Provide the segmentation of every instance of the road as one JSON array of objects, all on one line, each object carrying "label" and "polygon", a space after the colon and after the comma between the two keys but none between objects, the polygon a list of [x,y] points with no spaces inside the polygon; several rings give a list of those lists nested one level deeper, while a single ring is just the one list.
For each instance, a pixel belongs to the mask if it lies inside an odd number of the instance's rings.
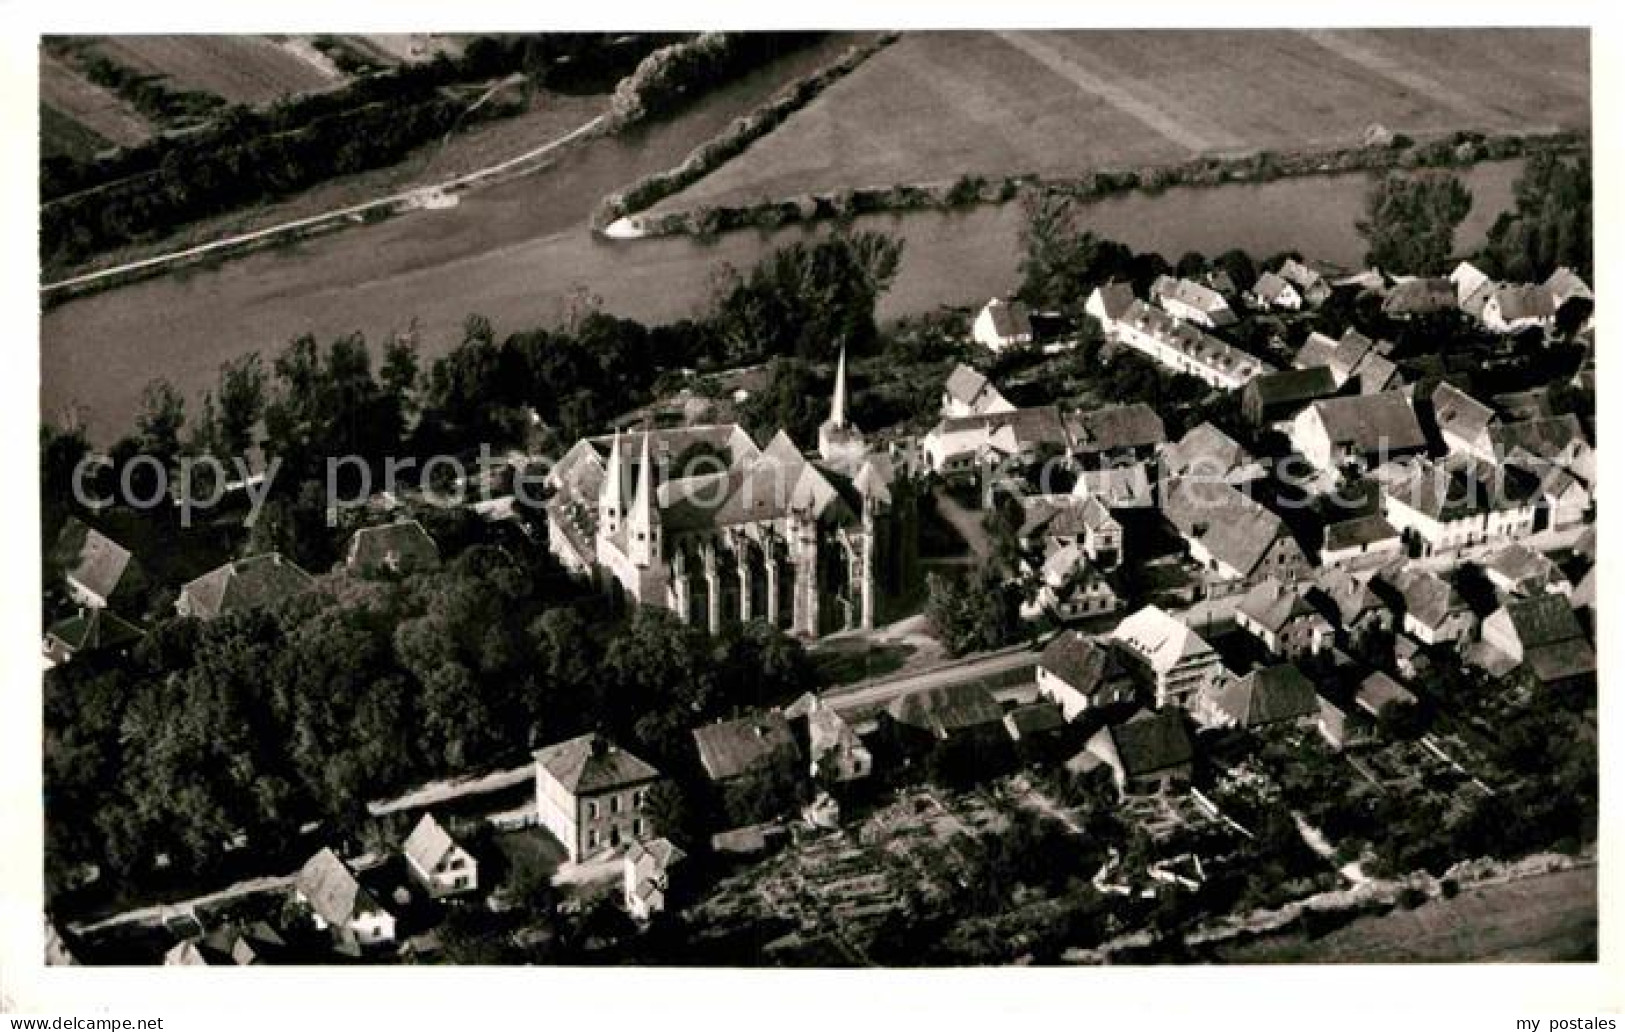
[{"label": "road", "polygon": [[514,768],[486,774],[450,778],[420,786],[393,799],[368,802],[368,812],[375,816],[420,809],[441,804],[462,797],[499,791],[521,784],[533,776],[533,765],[525,764]]},{"label": "road", "polygon": [[1040,652],[1022,645],[992,653],[980,654],[927,670],[832,690],[823,694],[822,699],[839,712],[881,708],[897,698],[913,692],[965,683],[1036,667]]}]

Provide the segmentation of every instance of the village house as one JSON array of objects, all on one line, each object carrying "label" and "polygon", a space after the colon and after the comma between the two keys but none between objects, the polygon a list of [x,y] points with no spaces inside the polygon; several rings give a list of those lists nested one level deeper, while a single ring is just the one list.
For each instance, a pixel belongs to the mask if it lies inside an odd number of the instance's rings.
[{"label": "village house", "polygon": [[1594,298],[1592,290],[1576,272],[1568,267],[1559,267],[1548,278],[1543,285],[1551,296],[1554,307],[1560,309],[1571,301],[1593,302]]},{"label": "village house", "polygon": [[1385,600],[1398,616],[1401,629],[1423,645],[1451,644],[1464,645],[1470,640],[1476,628],[1476,618],[1454,587],[1425,569],[1406,560],[1397,560],[1376,574],[1371,583],[1373,589]]},{"label": "village house", "polygon": [[1054,405],[943,419],[925,437],[922,446],[926,467],[930,472],[942,475],[969,473],[1008,460],[1033,461],[1046,452],[1064,456],[1071,442],[1059,410]]},{"label": "village house", "polygon": [[1216,728],[1236,728],[1249,730],[1270,726],[1294,723],[1308,725],[1319,721],[1320,707],[1315,687],[1298,667],[1289,662],[1253,670],[1239,678],[1204,692],[1198,703],[1196,717],[1204,726]]},{"label": "village house", "polygon": [[1111,640],[1121,645],[1138,662],[1150,685],[1156,707],[1188,707],[1197,694],[1225,675],[1219,654],[1185,623],[1156,606],[1148,605],[1122,620],[1110,635]]},{"label": "village house", "polygon": [[1152,508],[1155,504],[1151,477],[1144,462],[1129,465],[1079,471],[1073,489],[1074,497],[1098,500],[1114,517],[1127,510]]},{"label": "village house", "polygon": [[1188,431],[1180,440],[1163,449],[1160,456],[1160,465],[1164,481],[1189,476],[1201,479],[1218,480],[1237,485],[1263,478],[1268,474],[1263,465],[1243,446],[1210,422],[1205,422]]},{"label": "village house", "polygon": [[1435,389],[1431,397],[1433,416],[1442,442],[1449,453],[1467,455],[1488,462],[1495,462],[1497,458],[1495,445],[1491,429],[1497,418],[1493,409],[1478,401],[1448,382],[1441,382]]},{"label": "village house", "polygon": [[103,608],[82,609],[75,615],[53,623],[46,631],[42,645],[44,657],[48,666],[65,664],[77,656],[107,650],[125,650],[141,639],[145,632],[139,627],[121,618],[110,610]]},{"label": "village house", "polygon": [[1457,306],[1455,283],[1447,277],[1410,277],[1396,281],[1383,300],[1382,312],[1390,318],[1401,320],[1455,310]]},{"label": "village house", "polygon": [[1122,601],[1104,573],[1088,557],[1081,546],[1075,543],[1053,545],[1037,571],[1038,588],[1033,600],[1022,604],[1019,614],[1025,619],[1035,619],[1047,611],[1060,621],[1067,621],[1112,613],[1121,608]]},{"label": "village house", "polygon": [[1308,574],[1309,565],[1300,546],[1279,516],[1228,484],[1196,478],[1180,478],[1167,484],[1162,509],[1164,517],[1186,544],[1191,558],[1220,583],[1238,582],[1249,583],[1268,575],[1290,582]]},{"label": "village house", "polygon": [[1339,340],[1335,340],[1313,331],[1294,358],[1294,368],[1303,369],[1322,367],[1330,369],[1339,391],[1353,382],[1352,390],[1362,394],[1374,394],[1394,389],[1402,385],[1398,368],[1387,356],[1392,343],[1374,341],[1350,327]]},{"label": "village house", "polygon": [[1091,710],[1131,702],[1135,698],[1137,687],[1136,676],[1122,646],[1109,639],[1099,639],[1068,629],[1055,636],[1046,646],[1036,667],[1036,678],[1039,695],[1059,705],[1064,720],[1072,721]]},{"label": "village house", "polygon": [[201,936],[180,941],[164,954],[164,966],[257,966],[284,962],[288,956],[288,947],[283,937],[265,921],[258,920],[247,924],[228,922]]},{"label": "village house", "polygon": [[692,732],[701,765],[710,780],[720,785],[769,768],[798,769],[803,759],[786,715],[777,709],[694,728]]},{"label": "village house", "polygon": [[686,854],[666,838],[662,837],[645,842],[634,842],[623,856],[623,903],[628,913],[637,921],[646,922],[665,910],[671,889],[671,870],[686,858]]},{"label": "village house", "polygon": [[1404,544],[1400,532],[1380,515],[1372,514],[1326,524],[1323,533],[1323,541],[1319,556],[1319,565],[1342,567],[1352,570],[1368,570],[1384,565],[1394,557],[1404,553]]},{"label": "village house", "polygon": [[1485,328],[1495,333],[1506,334],[1520,333],[1531,330],[1549,330],[1555,322],[1556,309],[1551,293],[1542,286],[1531,284],[1500,284],[1491,291],[1483,306],[1480,318]]},{"label": "village house", "polygon": [[976,683],[960,683],[913,691],[893,700],[884,711],[892,728],[898,735],[905,750],[927,749],[937,743],[953,740],[967,741],[974,747],[999,747],[1007,745],[1008,737],[1004,729],[1002,708],[987,689]]},{"label": "village house", "polygon": [[962,363],[957,365],[946,380],[941,403],[941,415],[945,418],[985,415],[990,413],[1010,411],[1014,408],[983,373]]},{"label": "village house", "polygon": [[1448,277],[1454,286],[1458,308],[1475,320],[1481,320],[1484,308],[1496,286],[1489,276],[1468,262],[1460,262]]},{"label": "village house", "polygon": [[1153,408],[1143,402],[1070,413],[1065,420],[1070,440],[1070,451],[1081,467],[1089,469],[1124,465],[1152,458],[1166,439],[1163,421]]},{"label": "village house", "polygon": [[1317,307],[1331,297],[1332,286],[1323,275],[1304,263],[1294,259],[1288,258],[1277,272],[1280,277],[1296,288],[1304,303],[1312,307]]},{"label": "village house", "polygon": [[1397,708],[1414,705],[1417,698],[1382,671],[1369,671],[1349,690],[1339,681],[1326,683],[1320,690],[1319,730],[1328,743],[1338,749],[1375,737],[1378,719],[1391,707]]},{"label": "village house", "polygon": [[785,718],[793,723],[805,721],[802,739],[806,742],[810,777],[824,785],[846,784],[866,778],[873,773],[874,761],[871,752],[848,721],[813,693],[807,692],[784,710]]},{"label": "village house", "polygon": [[1275,272],[1265,271],[1260,275],[1247,293],[1246,298],[1251,305],[1262,310],[1276,309],[1298,312],[1305,302],[1296,287]]},{"label": "village house", "polygon": [[472,892],[478,888],[478,863],[470,853],[453,839],[432,814],[425,813],[404,843],[402,849],[411,877],[434,899]]},{"label": "village house", "polygon": [[1544,555],[1518,542],[1514,542],[1487,559],[1483,565],[1488,581],[1503,595],[1533,597],[1549,593],[1570,596],[1573,587],[1554,562]]},{"label": "village house", "polygon": [[654,767],[596,734],[587,734],[535,751],[538,822],[565,847],[567,860],[575,863],[612,848],[648,837],[652,833],[645,812],[649,790],[663,778]]},{"label": "village house", "polygon": [[434,569],[440,565],[439,548],[418,520],[408,519],[385,525],[359,529],[352,535],[345,553],[345,566],[351,574],[374,575],[381,573],[400,575]]},{"label": "village house", "polygon": [[390,944],[396,939],[396,917],[363,886],[352,869],[329,848],[323,848],[306,862],[294,880],[295,896],[310,910],[316,929],[329,931],[341,949],[352,950]]},{"label": "village house", "polygon": [[1104,326],[1108,339],[1132,348],[1174,372],[1194,376],[1213,388],[1239,389],[1254,377],[1273,368],[1270,364],[1162,311],[1135,299],[1119,318]]},{"label": "village house", "polygon": [[1380,462],[1427,452],[1428,443],[1408,396],[1403,390],[1318,400],[1312,403],[1293,420],[1290,436],[1293,446],[1313,467],[1333,475],[1349,464],[1365,471]]},{"label": "village house", "polygon": [[1314,585],[1308,596],[1333,625],[1337,632],[1339,644],[1346,648],[1363,650],[1392,633],[1395,623],[1394,613],[1370,586],[1368,582],[1341,568],[1324,568],[1315,574]]},{"label": "village house", "polygon": [[272,605],[312,587],[315,582],[310,575],[279,553],[273,552],[227,563],[184,585],[175,604],[178,615],[208,621],[229,613],[242,612]]},{"label": "village house", "polygon": [[1244,417],[1255,427],[1269,426],[1290,421],[1313,401],[1335,395],[1339,389],[1332,371],[1328,366],[1314,366],[1306,369],[1293,369],[1263,374],[1250,381],[1241,391],[1241,406]]},{"label": "village house", "polygon": [[995,297],[991,299],[976,316],[972,326],[972,336],[974,340],[996,354],[1011,348],[1029,345],[1033,342],[1033,331],[1028,308],[1024,302],[1014,299],[1006,300]]},{"label": "village house", "polygon": [[1596,456],[1578,418],[1571,413],[1555,417],[1545,417],[1491,425],[1490,434],[1498,453],[1504,461],[1521,461],[1535,468],[1529,457],[1557,466],[1589,486],[1596,483]]},{"label": "village house", "polygon": [[1096,287],[1090,294],[1085,303],[1085,312],[1099,323],[1105,336],[1111,337],[1110,327],[1115,326],[1126,314],[1136,301],[1132,284],[1125,282],[1113,281]]},{"label": "village house", "polygon": [[78,604],[93,609],[106,608],[114,602],[130,598],[144,587],[145,578],[129,550],[76,518],[68,518],[58,536],[55,554],[63,573],[64,582],[70,598]]},{"label": "village house", "polygon": [[1235,323],[1237,318],[1224,297],[1218,291],[1186,279],[1177,279],[1163,274],[1150,286],[1150,296],[1166,312],[1183,322],[1193,323],[1211,329],[1221,328]]},{"label": "village house", "polygon": [[1422,460],[1385,467],[1374,475],[1382,485],[1383,511],[1385,518],[1408,539],[1418,541],[1422,557],[1451,553],[1484,543],[1522,538],[1534,531],[1538,486],[1527,474],[1511,465],[1498,467],[1465,457],[1435,463]]},{"label": "village house", "polygon": [[1484,620],[1482,632],[1483,642],[1503,655],[1514,665],[1521,664],[1543,684],[1550,685],[1596,674],[1596,656],[1566,597],[1554,594],[1544,594],[1533,598],[1510,600]]},{"label": "village house", "polygon": [[1050,546],[1078,546],[1091,563],[1104,570],[1116,567],[1123,556],[1123,526],[1099,498],[1073,495],[1032,495],[1018,499],[1023,511],[1023,521],[1016,534],[1023,548],[1044,550]]},{"label": "village house", "polygon": [[1238,626],[1258,639],[1271,654],[1290,660],[1316,655],[1332,646],[1335,632],[1332,623],[1307,599],[1308,584],[1286,585],[1271,576],[1261,581],[1248,591],[1237,606],[1235,619]]},{"label": "village house", "polygon": [[1066,763],[1066,770],[1083,777],[1099,769],[1108,769],[1120,796],[1161,793],[1177,782],[1188,781],[1191,775],[1194,749],[1182,715],[1176,710],[1147,711],[1142,709],[1122,723],[1105,725],[1090,738],[1082,751]]}]

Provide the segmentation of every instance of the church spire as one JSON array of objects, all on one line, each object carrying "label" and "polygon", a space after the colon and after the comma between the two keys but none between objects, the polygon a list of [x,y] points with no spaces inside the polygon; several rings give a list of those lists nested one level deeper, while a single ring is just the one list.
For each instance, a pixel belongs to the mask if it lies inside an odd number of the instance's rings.
[{"label": "church spire", "polygon": [[600,493],[600,523],[611,533],[617,530],[621,519],[626,514],[625,483],[625,473],[618,428],[614,433],[603,484]]},{"label": "church spire", "polygon": [[845,347],[843,342],[840,348],[829,425],[838,428],[845,428],[847,424],[846,413],[846,374]]},{"label": "church spire", "polygon": [[645,430],[637,474],[637,480],[628,520],[629,559],[646,566],[657,555],[659,546],[653,465],[650,450],[651,432]]}]

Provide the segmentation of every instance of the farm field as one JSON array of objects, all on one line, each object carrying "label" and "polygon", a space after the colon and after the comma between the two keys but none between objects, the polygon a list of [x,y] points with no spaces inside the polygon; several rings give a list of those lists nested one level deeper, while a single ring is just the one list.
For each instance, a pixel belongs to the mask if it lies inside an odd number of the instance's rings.
[{"label": "farm field", "polygon": [[1458,129],[1532,130],[1589,124],[1588,41],[1583,30],[1312,31],[1205,31],[931,32],[910,34],[860,67],[731,163],[653,209],[658,212],[776,199],[846,188],[949,181],[961,175],[1074,174],[1090,169],[1176,162],[1197,155],[1356,144],[1372,123],[1417,137]]},{"label": "farm field", "polygon": [[258,106],[286,96],[323,90],[341,85],[345,76],[310,46],[294,42],[280,42],[268,36],[233,35],[168,35],[160,36],[113,36],[97,38],[92,49],[116,64],[145,74],[162,77],[176,89],[212,94],[230,103]]},{"label": "farm field", "polygon": [[1387,915],[1361,918],[1313,942],[1298,936],[1269,938],[1220,952],[1222,961],[1230,963],[1268,963],[1553,962],[1594,961],[1597,956],[1597,869],[1594,865],[1465,890],[1454,899],[1435,899],[1411,911],[1397,910]]},{"label": "farm field", "polygon": [[59,59],[41,49],[40,55],[41,149],[45,156],[58,153],[87,158],[103,148],[141,143],[152,135],[153,127],[141,114],[118,96],[86,79]]}]

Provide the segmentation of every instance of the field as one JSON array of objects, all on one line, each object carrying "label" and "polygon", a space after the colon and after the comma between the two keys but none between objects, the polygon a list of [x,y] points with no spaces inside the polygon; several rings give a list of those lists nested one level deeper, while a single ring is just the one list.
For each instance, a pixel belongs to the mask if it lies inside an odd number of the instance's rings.
[{"label": "field", "polygon": [[279,41],[267,36],[231,35],[166,35],[162,36],[114,36],[97,38],[93,49],[116,64],[149,75],[162,77],[177,90],[212,94],[234,104],[261,105],[282,97],[340,86],[345,76],[308,44],[294,40]]},{"label": "field", "polygon": [[1300,935],[1268,938],[1221,952],[1222,961],[1236,963],[1561,962],[1594,961],[1597,956],[1597,868],[1592,866],[1465,890],[1454,899],[1435,899],[1413,910],[1396,910],[1387,915],[1361,918],[1313,942]]},{"label": "field", "polygon": [[915,33],[875,56],[733,162],[654,208],[658,212],[860,187],[948,181],[960,175],[1073,174],[1094,167],[1175,162],[1196,155],[1356,144],[1372,123],[1417,137],[1462,128],[1512,130],[1588,125],[1588,39],[1583,31],[1437,30],[1433,31],[1240,31]]},{"label": "field", "polygon": [[43,155],[62,153],[77,157],[88,157],[107,147],[139,144],[151,136],[154,128],[140,113],[116,95],[84,78],[58,58],[41,49],[40,55],[41,146]]}]

